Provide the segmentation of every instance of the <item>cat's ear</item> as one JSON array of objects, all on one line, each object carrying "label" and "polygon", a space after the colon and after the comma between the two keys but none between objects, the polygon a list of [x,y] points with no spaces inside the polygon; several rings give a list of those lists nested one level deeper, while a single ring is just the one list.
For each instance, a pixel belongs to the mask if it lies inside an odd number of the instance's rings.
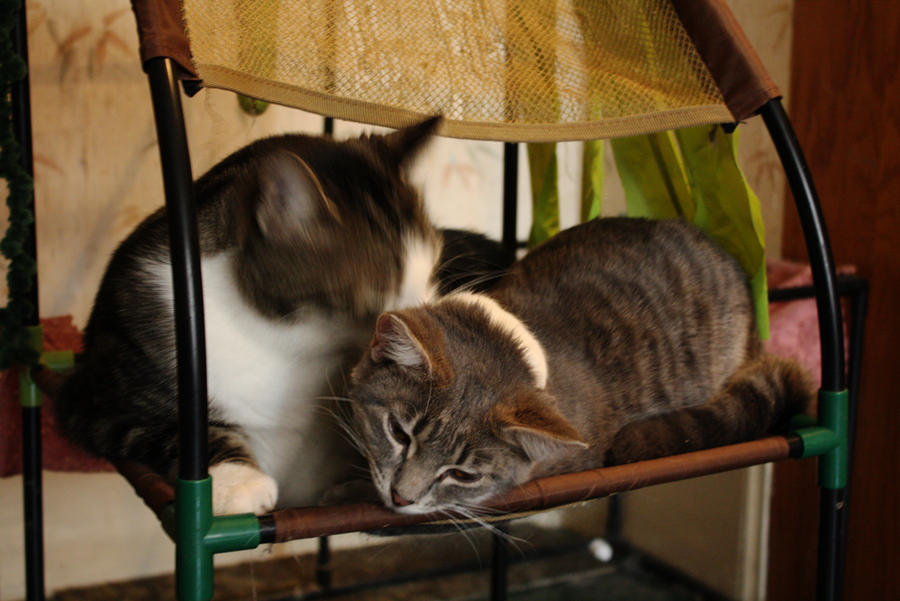
[{"label": "cat's ear", "polygon": [[428,378],[432,386],[440,388],[449,384],[454,376],[454,372],[445,352],[443,337],[437,324],[425,312],[412,310],[383,313],[377,320],[375,331],[370,347],[370,358],[375,363],[391,362],[403,367],[419,371]]},{"label": "cat's ear", "polygon": [[396,164],[400,165],[405,164],[412,159],[436,131],[442,119],[441,115],[437,115],[415,124],[400,129],[385,136],[384,139],[389,155]]},{"label": "cat's ear", "polygon": [[379,316],[370,348],[370,355],[373,361],[377,363],[392,362],[404,367],[422,369],[427,373],[431,371],[431,363],[427,353],[408,325],[398,314],[389,312]]},{"label": "cat's ear", "polygon": [[560,413],[552,396],[542,391],[534,390],[518,394],[513,400],[498,404],[494,409],[494,419],[502,438],[520,447],[532,461],[540,461],[563,453],[580,451],[588,447],[572,424]]},{"label": "cat's ear", "polygon": [[323,214],[339,219],[333,204],[327,197],[317,177],[308,164],[297,155],[291,152],[280,150],[272,153],[260,162],[257,172],[257,198],[255,206],[255,218],[260,231],[264,237],[276,240],[288,240],[306,227]]}]

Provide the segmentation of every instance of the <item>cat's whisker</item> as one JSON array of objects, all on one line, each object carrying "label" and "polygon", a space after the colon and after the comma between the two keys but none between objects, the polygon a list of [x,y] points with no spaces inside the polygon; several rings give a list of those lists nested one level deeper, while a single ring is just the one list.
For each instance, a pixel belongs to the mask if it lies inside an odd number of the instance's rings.
[{"label": "cat's whisker", "polygon": [[332,408],[319,406],[316,410],[328,416],[333,418],[333,422],[338,428],[338,432],[344,441],[345,441],[359,452],[365,456],[367,452],[365,441],[360,434],[354,427],[348,415],[343,414]]},{"label": "cat's whisker", "polygon": [[459,503],[455,503],[451,506],[451,510],[471,521],[499,537],[507,544],[511,545],[517,552],[522,553],[519,544],[530,544],[526,540],[512,535],[502,529],[495,526],[486,520],[475,512],[470,510],[466,505]]},{"label": "cat's whisker", "polygon": [[464,526],[464,523],[450,510],[440,509],[438,513],[445,516],[447,520],[467,542],[472,548],[480,565],[481,562],[481,556],[478,548],[469,531],[470,529]]},{"label": "cat's whisker", "polygon": [[345,396],[335,395],[324,395],[320,396],[313,397],[317,400],[328,400],[351,403],[354,402],[354,399]]},{"label": "cat's whisker", "polygon": [[366,478],[371,478],[371,468],[360,465],[353,465],[350,470]]},{"label": "cat's whisker", "polygon": [[453,292],[476,292],[481,285],[490,281],[498,279],[501,275],[497,273],[486,272],[482,275],[474,278],[466,277],[461,279],[465,279],[465,283],[452,289]]}]

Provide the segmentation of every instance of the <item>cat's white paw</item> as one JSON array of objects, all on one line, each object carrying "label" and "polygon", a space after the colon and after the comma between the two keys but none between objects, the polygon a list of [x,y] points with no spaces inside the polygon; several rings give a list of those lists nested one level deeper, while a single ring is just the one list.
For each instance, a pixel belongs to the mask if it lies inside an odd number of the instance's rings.
[{"label": "cat's white paw", "polygon": [[277,485],[274,479],[254,467],[244,464],[232,462],[224,462],[212,466],[209,471],[212,481],[213,515],[221,515],[243,513],[263,514],[272,510],[275,506],[278,494]]}]

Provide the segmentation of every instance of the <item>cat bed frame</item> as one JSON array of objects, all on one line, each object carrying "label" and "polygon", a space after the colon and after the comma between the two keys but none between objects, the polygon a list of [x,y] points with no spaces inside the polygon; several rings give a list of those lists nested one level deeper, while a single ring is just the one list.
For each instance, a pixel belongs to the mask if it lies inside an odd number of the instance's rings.
[{"label": "cat bed frame", "polygon": [[[359,530],[385,530],[431,520],[436,516],[405,516],[368,505],[287,509],[269,515],[212,516],[206,447],[207,413],[202,295],[189,154],[181,108],[180,79],[189,93],[204,84],[338,118],[396,127],[430,114],[443,113],[446,135],[505,141],[503,243],[515,247],[515,202],[516,142],[572,140],[631,135],[691,125],[737,122],[761,114],[784,166],[802,224],[812,269],[820,335],[822,368],[817,423],[804,424],[791,434],[649,461],[542,479],[526,484],[493,504],[500,517],[540,510],[654,484],[793,457],[819,457],[821,491],[817,599],[839,599],[843,558],[849,447],[847,390],[839,292],[830,247],[813,183],[776,88],[722,0],[625,0],[615,9],[587,0],[545,3],[519,1],[434,4],[394,0],[379,8],[370,3],[365,15],[348,4],[324,0],[303,3],[302,10],[272,13],[279,3],[241,0],[224,5],[192,0],[132,0],[141,40],[141,57],[151,85],[169,221],[174,284],[180,419],[180,468],[175,490],[141,466],[117,466],[163,521],[175,541],[178,596],[185,601],[212,598],[212,555],[266,543]],[[43,598],[40,556],[40,439],[33,412],[41,402],[28,371],[23,372],[24,422],[26,512],[29,598]],[[494,599],[505,595],[502,585],[494,587]],[[408,93],[398,91],[403,80],[412,84]]]}]

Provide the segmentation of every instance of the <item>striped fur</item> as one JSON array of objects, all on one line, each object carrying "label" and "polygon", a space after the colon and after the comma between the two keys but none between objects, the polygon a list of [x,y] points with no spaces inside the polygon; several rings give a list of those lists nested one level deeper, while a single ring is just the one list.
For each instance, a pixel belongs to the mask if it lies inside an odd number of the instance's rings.
[{"label": "striped fur", "polygon": [[[463,295],[464,302],[452,302],[453,296],[421,307],[390,313],[392,341],[376,331],[372,344],[380,352],[368,354],[352,372],[355,421],[378,491],[386,505],[404,513],[472,505],[534,477],[585,469],[745,440],[779,429],[790,415],[804,410],[813,393],[804,372],[793,362],[764,355],[756,333],[753,308],[746,277],[737,262],[696,229],[683,222],[618,218],[595,220],[560,233],[515,264],[486,297]],[[401,365],[390,359],[390,344],[416,350]]]}]

